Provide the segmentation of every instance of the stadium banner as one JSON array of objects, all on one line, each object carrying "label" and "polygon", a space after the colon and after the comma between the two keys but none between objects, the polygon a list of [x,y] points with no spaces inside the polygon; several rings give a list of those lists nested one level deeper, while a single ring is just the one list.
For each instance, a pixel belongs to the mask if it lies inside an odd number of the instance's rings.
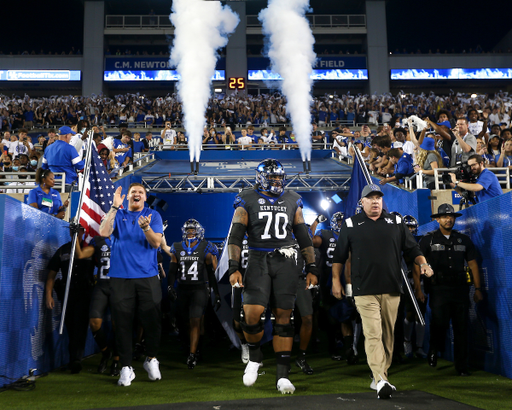
[{"label": "stadium banner", "polygon": [[[104,71],[132,71],[134,70],[139,71],[148,71],[169,70],[173,70],[176,68],[170,64],[169,56],[105,56],[105,64]],[[216,65],[216,70],[225,70],[226,63],[224,58],[219,58]]]},{"label": "stadium banner", "polygon": [[413,69],[391,69],[391,73],[390,76],[391,80],[491,80],[496,79],[501,80],[508,79],[512,79],[512,68],[461,68],[439,69],[426,69],[417,68]]},{"label": "stadium banner", "polygon": [[[310,77],[311,79],[316,81],[325,80],[337,81],[342,80],[368,80],[368,69],[338,69],[322,70],[314,69]],[[281,76],[277,73],[273,72],[270,70],[248,70],[248,80],[253,81],[277,81],[282,80]]]},{"label": "stadium banner", "polygon": [[[68,339],[66,331],[60,336],[58,332],[62,307],[54,292],[55,308],[51,311],[45,307],[45,285],[48,274],[47,264],[59,247],[71,240],[67,223],[20,202],[6,195],[0,195],[0,256],[1,260],[0,275],[0,355],[0,375],[8,377],[0,379],[0,387],[29,373],[29,369],[38,369],[34,374],[38,375],[67,364],[69,360],[68,349]],[[93,354],[95,350],[95,343],[89,330],[85,351],[85,355]]]},{"label": "stadium banner", "polygon": [[81,70],[0,70],[0,81],[58,81],[62,82],[73,81],[81,81]]},{"label": "stadium banner", "polygon": [[[318,57],[313,68],[319,70],[328,70],[357,69],[366,69],[367,65],[366,56],[352,55],[340,55],[338,56],[326,56]],[[259,56],[261,57],[248,57],[248,70],[270,70],[271,64],[268,58]]]}]

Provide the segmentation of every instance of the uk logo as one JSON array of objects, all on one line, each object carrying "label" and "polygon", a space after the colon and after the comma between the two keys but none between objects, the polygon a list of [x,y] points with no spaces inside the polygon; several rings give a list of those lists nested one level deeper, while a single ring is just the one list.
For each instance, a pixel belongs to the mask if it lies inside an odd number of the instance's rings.
[{"label": "uk logo", "polygon": [[265,199],[261,198],[259,200],[258,198],[258,203],[262,205],[265,204]]},{"label": "uk logo", "polygon": [[181,251],[180,254],[180,256],[185,256],[185,251]]},{"label": "uk logo", "polygon": [[395,222],[393,220],[389,218],[385,218],[385,220],[388,224],[392,224]]}]

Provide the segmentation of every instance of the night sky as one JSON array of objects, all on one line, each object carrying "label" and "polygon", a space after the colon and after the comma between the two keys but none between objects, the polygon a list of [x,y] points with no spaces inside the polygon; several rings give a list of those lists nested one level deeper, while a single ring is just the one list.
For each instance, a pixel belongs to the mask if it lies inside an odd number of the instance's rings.
[{"label": "night sky", "polygon": [[[410,52],[419,48],[424,52],[441,48],[459,52],[463,49],[475,48],[479,43],[485,51],[491,50],[512,28],[512,18],[505,11],[510,5],[510,1],[481,2],[456,0],[433,0],[425,1],[403,0],[387,0],[388,45],[390,51],[406,48]],[[54,52],[69,51],[72,47],[82,49],[83,39],[83,0],[55,0],[47,1],[22,0],[3,2],[0,17],[0,27],[3,34],[0,49],[4,54],[21,51],[41,50]],[[147,14],[152,7],[157,14],[167,14],[170,10],[171,1],[147,0],[108,0],[107,5],[107,14],[122,14],[124,9],[127,14]],[[333,0],[310,0],[316,13],[357,13],[364,12],[364,0],[337,1]],[[257,1],[247,6],[252,10],[266,4],[264,1]]]}]

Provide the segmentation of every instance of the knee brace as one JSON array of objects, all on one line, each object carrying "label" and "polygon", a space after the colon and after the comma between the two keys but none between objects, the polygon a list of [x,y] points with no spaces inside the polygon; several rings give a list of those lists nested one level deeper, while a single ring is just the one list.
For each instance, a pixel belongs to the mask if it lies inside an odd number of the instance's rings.
[{"label": "knee brace", "polygon": [[261,321],[253,325],[249,325],[244,322],[246,321],[240,323],[243,331],[248,334],[254,335],[259,333],[263,331],[264,327]]},{"label": "knee brace", "polygon": [[275,324],[273,328],[273,336],[277,335],[277,336],[286,338],[286,337],[290,338],[294,337],[294,327],[289,323],[287,324]]}]

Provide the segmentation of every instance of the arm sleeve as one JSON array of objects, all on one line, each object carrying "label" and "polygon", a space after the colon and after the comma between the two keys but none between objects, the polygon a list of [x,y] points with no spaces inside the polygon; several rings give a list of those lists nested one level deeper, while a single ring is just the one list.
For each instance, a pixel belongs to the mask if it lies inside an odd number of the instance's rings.
[{"label": "arm sleeve", "polygon": [[336,246],[333,256],[333,263],[338,263],[345,264],[346,260],[348,259],[350,247],[348,229],[346,225],[346,220],[342,227]]},{"label": "arm sleeve", "polygon": [[85,164],[84,161],[85,160],[80,160],[80,157],[75,149],[71,146],[68,147],[72,148],[72,152],[70,149],[71,159],[72,157],[71,161],[72,165],[78,170],[82,170],[83,169]]}]

